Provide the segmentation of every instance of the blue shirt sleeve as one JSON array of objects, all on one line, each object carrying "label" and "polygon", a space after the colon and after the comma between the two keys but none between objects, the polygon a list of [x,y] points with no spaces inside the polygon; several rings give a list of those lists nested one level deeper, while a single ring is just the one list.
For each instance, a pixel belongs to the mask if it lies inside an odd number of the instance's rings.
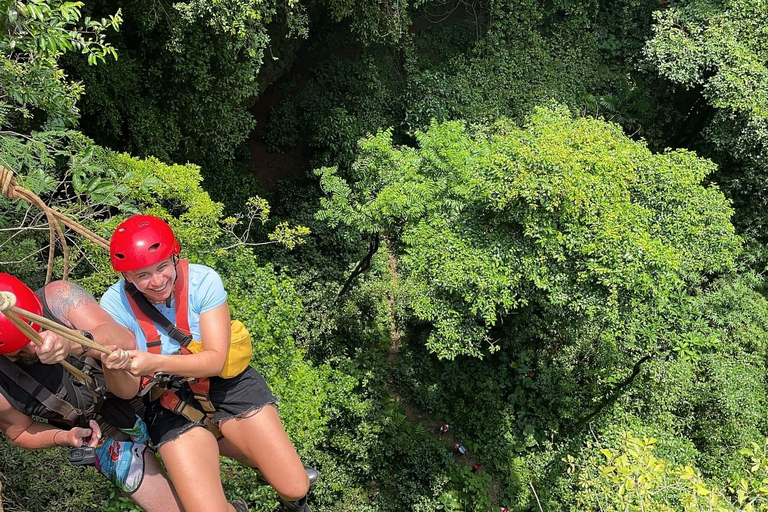
[{"label": "blue shirt sleeve", "polygon": [[224,288],[222,280],[215,270],[205,266],[199,265],[190,265],[190,295],[194,303],[192,307],[199,315],[216,308],[227,301],[227,293]]},{"label": "blue shirt sleeve", "polygon": [[133,320],[133,316],[127,314],[126,308],[123,304],[122,295],[120,288],[122,281],[120,281],[108,289],[100,299],[100,306],[106,311],[120,324],[130,328],[131,320]]}]

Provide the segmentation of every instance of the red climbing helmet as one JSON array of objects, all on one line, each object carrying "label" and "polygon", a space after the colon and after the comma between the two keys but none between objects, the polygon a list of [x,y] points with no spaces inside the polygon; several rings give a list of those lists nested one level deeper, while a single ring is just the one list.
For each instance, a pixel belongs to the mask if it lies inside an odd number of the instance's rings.
[{"label": "red climbing helmet", "polygon": [[157,217],[149,215],[134,215],[123,222],[117,227],[110,241],[110,258],[113,269],[118,272],[131,271],[155,264],[173,255],[178,255],[180,251],[180,246],[170,226],[163,220]]},{"label": "red climbing helmet", "polygon": [[[9,292],[14,294],[16,298],[15,306],[21,309],[40,315],[42,314],[42,305],[36,294],[20,280],[13,276],[5,273],[0,273],[0,291]],[[4,314],[0,313],[0,353],[8,353],[16,351],[27,345],[30,341]],[[32,327],[38,332],[42,329],[37,325],[32,323]]]}]

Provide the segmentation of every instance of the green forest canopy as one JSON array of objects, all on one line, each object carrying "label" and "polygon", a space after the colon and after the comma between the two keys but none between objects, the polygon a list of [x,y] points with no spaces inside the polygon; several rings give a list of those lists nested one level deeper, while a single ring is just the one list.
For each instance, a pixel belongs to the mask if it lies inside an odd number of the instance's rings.
[{"label": "green forest canopy", "polygon": [[[281,399],[281,418],[304,460],[320,468],[322,477],[310,500],[315,510],[610,510],[766,510],[768,392],[766,388],[765,204],[766,26],[768,4],[752,1],[529,1],[521,3],[207,2],[0,0],[0,162],[21,184],[105,237],[125,215],[140,211],[166,217],[178,233],[186,258],[215,267],[224,277],[234,315],[244,320],[256,341],[254,362]],[[131,506],[90,471],[76,473],[57,452],[23,453],[4,440],[0,465],[6,506],[31,510],[131,510]],[[0,197],[0,266],[37,286],[43,283],[48,240],[44,218],[33,207]],[[70,233],[74,278],[97,295],[116,279],[102,250]],[[245,498],[253,510],[271,510],[278,502],[273,492],[253,486],[247,470],[227,461],[222,465],[227,496]],[[290,178],[276,185],[254,179],[269,168]],[[465,457],[451,453],[454,442],[468,448]],[[446,421],[452,428],[442,437],[435,428]]]}]

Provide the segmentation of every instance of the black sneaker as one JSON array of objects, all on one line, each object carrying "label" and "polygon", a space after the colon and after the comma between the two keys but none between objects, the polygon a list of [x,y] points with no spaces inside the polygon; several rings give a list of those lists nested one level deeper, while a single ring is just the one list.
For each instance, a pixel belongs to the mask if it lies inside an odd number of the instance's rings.
[{"label": "black sneaker", "polygon": [[288,512],[312,512],[307,502],[307,498],[306,496],[298,500],[291,502],[281,500],[283,504],[284,510]]}]

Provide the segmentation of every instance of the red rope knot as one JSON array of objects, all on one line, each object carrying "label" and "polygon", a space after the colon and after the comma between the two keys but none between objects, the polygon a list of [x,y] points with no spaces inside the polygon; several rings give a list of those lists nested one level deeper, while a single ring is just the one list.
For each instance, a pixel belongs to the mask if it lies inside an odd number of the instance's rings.
[{"label": "red rope knot", "polygon": [[16,191],[16,184],[13,172],[0,165],[0,190],[3,195],[11,199],[15,199],[19,197]]}]

